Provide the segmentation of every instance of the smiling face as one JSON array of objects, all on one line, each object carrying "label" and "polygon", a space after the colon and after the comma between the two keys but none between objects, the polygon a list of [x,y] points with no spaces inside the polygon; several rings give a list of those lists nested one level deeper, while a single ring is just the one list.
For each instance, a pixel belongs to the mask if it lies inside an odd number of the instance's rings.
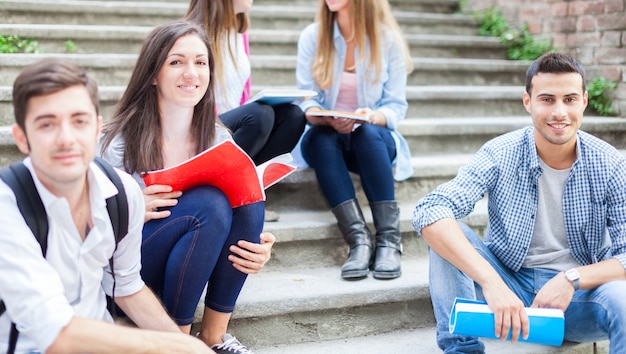
[{"label": "smiling face", "polygon": [[331,12],[337,12],[343,10],[347,10],[349,5],[349,0],[325,0],[328,8]]},{"label": "smiling face", "polygon": [[183,108],[192,108],[199,102],[206,92],[210,81],[210,72],[208,54],[208,49],[202,40],[193,34],[180,37],[175,43],[169,52],[153,83],[157,88],[159,103],[160,107],[167,106],[173,106]]},{"label": "smiling face", "polygon": [[30,155],[35,172],[44,185],[54,193],[66,185],[84,180],[89,163],[93,160],[102,122],[99,116],[86,88],[81,85],[75,85],[54,93],[33,97],[28,100],[24,123],[25,131],[20,128],[17,124],[13,126],[13,136],[20,151]]},{"label": "smiling face", "polygon": [[538,151],[559,147],[574,150],[576,142],[576,133],[582,123],[583,113],[587,105],[588,99],[587,92],[583,92],[583,84],[581,75],[577,73],[539,73],[532,78],[532,89],[530,94],[525,92],[523,96],[523,102],[527,111],[531,114],[535,131],[535,141]]}]

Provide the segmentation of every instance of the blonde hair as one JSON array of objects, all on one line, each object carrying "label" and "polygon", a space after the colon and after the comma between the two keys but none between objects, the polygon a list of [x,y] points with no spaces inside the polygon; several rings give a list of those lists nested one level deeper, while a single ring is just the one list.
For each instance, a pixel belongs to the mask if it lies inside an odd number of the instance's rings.
[{"label": "blonde hair", "polygon": [[[365,51],[367,39],[369,40],[370,52],[370,61],[368,65],[368,70],[375,70],[375,82],[380,78],[382,62],[383,31],[390,31],[395,41],[403,51],[406,70],[408,74],[414,69],[408,46],[396,21],[392,14],[388,0],[350,0],[349,5],[351,31],[355,45],[359,49],[359,55],[354,64],[364,62],[366,57]],[[312,67],[313,77],[320,88],[328,89],[333,82],[334,41],[333,35],[336,13],[331,12],[326,4],[325,0],[319,0],[319,4],[316,19],[319,24],[317,47]]]},{"label": "blonde hair", "polygon": [[233,5],[233,0],[191,0],[185,19],[200,25],[203,27],[210,41],[215,63],[215,73],[220,90],[223,95],[225,82],[224,75],[224,59],[227,52],[236,68],[236,61],[230,43],[230,37],[233,30],[239,33],[244,33],[248,30],[250,22],[247,13],[242,13],[236,14]]}]

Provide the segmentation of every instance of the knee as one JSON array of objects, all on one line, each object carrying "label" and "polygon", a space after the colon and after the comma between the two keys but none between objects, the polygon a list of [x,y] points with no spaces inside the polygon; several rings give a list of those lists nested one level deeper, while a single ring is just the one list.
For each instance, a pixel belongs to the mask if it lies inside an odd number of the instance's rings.
[{"label": "knee", "polygon": [[619,281],[615,281],[609,282],[599,287],[598,290],[601,294],[600,298],[606,299],[606,309],[610,314],[616,318],[620,318],[623,322],[626,317],[626,301],[624,301],[624,294],[626,294],[626,280],[621,280]]},{"label": "knee", "polygon": [[183,193],[179,200],[179,204],[185,203],[191,206],[201,214],[206,214],[217,219],[225,219],[227,215],[232,214],[232,209],[229,200],[223,191],[213,186],[197,186]]},{"label": "knee", "polygon": [[247,113],[244,119],[245,122],[244,125],[255,130],[257,134],[264,136],[270,133],[274,124],[275,118],[274,112],[271,106],[263,104],[254,103],[250,103],[247,108]]},{"label": "knee", "polygon": [[288,104],[285,109],[284,107],[284,112],[279,113],[284,116],[286,123],[291,127],[292,131],[301,134],[306,126],[306,119],[303,111],[297,106],[292,104]]}]

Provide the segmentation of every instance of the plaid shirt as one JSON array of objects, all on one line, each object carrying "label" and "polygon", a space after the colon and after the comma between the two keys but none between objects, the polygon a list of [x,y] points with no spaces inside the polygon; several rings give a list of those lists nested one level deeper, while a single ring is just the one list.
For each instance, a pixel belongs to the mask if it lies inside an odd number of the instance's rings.
[{"label": "plaid shirt", "polygon": [[[516,272],[520,269],[530,247],[538,201],[538,179],[542,173],[534,142],[534,127],[527,127],[496,138],[486,143],[477,153],[470,164],[461,168],[454,179],[439,186],[419,201],[414,211],[413,225],[420,236],[421,229],[443,218],[463,218],[471,213],[476,202],[488,194],[488,224],[485,236],[485,244],[506,266]],[[565,186],[562,203],[567,237],[573,257],[582,265],[592,264],[615,256],[626,269],[626,160],[616,149],[607,143],[585,132],[577,131],[577,159],[573,164]]]}]

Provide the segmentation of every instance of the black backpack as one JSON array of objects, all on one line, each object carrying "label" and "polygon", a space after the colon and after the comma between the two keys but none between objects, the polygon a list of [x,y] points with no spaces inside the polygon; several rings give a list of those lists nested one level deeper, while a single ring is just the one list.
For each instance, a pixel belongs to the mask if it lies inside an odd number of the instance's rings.
[{"label": "black backpack", "polygon": [[[47,248],[48,224],[46,212],[29,170],[21,161],[0,170],[0,177],[13,191],[16,197],[18,207],[25,220],[41,247],[42,253],[45,259]],[[111,165],[101,158],[96,157],[94,161],[114,184],[118,190],[118,194],[106,200],[107,209],[115,236],[116,246],[128,233],[129,218],[127,197],[121,180]],[[19,333],[14,322],[12,323],[8,349],[7,353],[14,353]],[[113,281],[112,298],[109,302],[109,311],[115,316],[114,296],[115,298],[115,277],[113,263],[113,257],[109,260]],[[0,299],[0,317],[6,310],[4,302]]]}]

